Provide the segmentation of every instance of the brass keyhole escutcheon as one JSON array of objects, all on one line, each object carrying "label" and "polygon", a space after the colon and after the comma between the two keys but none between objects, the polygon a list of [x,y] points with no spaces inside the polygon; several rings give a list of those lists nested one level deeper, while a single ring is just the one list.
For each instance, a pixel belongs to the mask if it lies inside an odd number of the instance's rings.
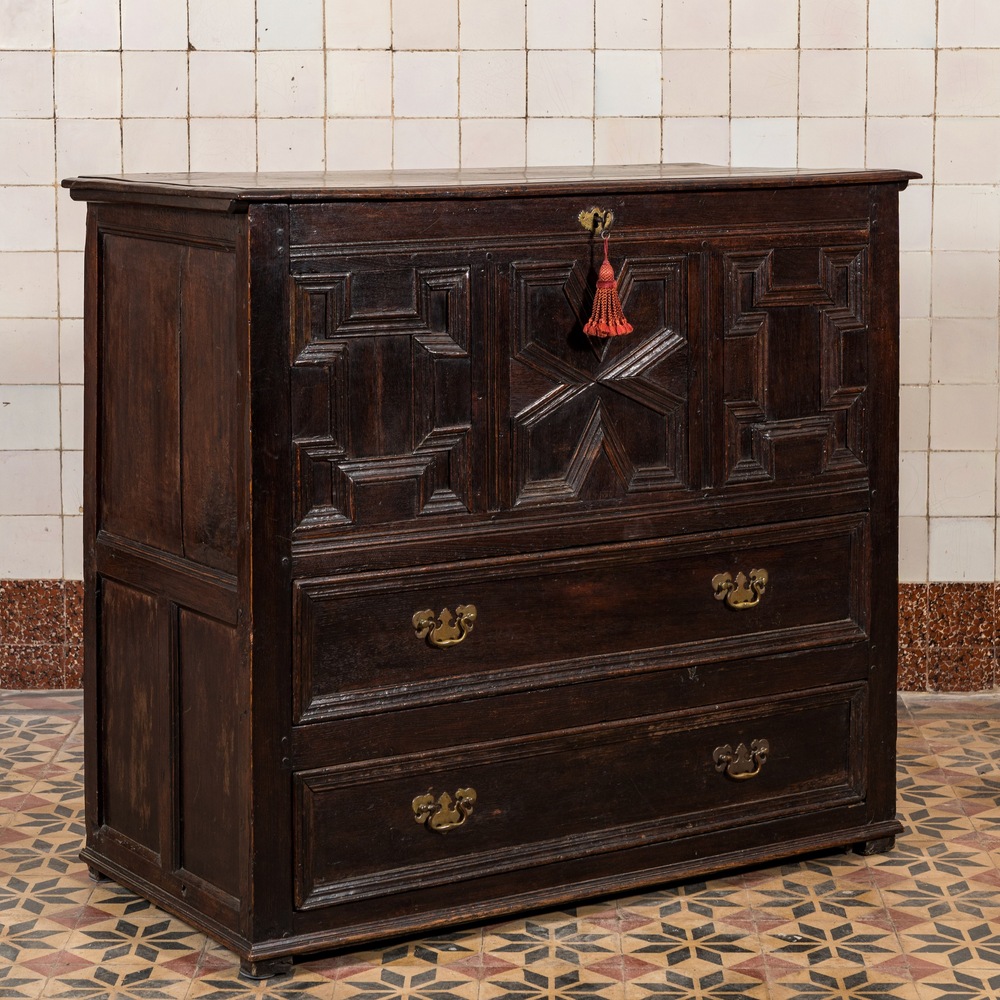
[{"label": "brass keyhole escutcheon", "polygon": [[748,577],[742,572],[737,572],[735,580],[730,573],[716,574],[712,579],[712,586],[716,600],[724,600],[729,607],[739,610],[755,607],[760,601],[766,589],[769,577],[766,569],[751,569]]},{"label": "brass keyhole escutcheon", "polygon": [[614,212],[594,206],[579,213],[578,220],[583,229],[602,239],[614,221]]},{"label": "brass keyhole escutcheon", "polygon": [[414,817],[417,822],[436,832],[443,833],[463,825],[473,810],[477,797],[476,789],[470,787],[458,789],[453,798],[447,791],[435,798],[431,792],[415,797],[412,802]]},{"label": "brass keyhole escutcheon", "polygon": [[415,613],[411,619],[417,638],[424,638],[430,645],[440,648],[447,648],[461,643],[472,629],[477,617],[476,605],[457,605],[455,614],[445,607],[437,617],[430,609]]},{"label": "brass keyhole escutcheon", "polygon": [[713,760],[716,770],[725,773],[728,777],[739,781],[751,779],[757,776],[766,761],[770,749],[768,741],[764,739],[756,739],[751,742],[749,747],[741,741],[734,750],[729,744],[714,749]]}]

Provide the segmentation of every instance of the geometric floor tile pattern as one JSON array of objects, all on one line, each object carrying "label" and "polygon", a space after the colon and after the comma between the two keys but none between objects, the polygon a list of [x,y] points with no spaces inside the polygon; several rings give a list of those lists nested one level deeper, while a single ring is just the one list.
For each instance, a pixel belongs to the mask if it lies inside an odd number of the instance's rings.
[{"label": "geometric floor tile pattern", "polygon": [[185,1000],[246,998],[354,1000],[884,1000],[996,1000],[1000,995],[1000,696],[903,694],[899,702],[898,809],[905,831],[890,853],[868,858],[834,852],[634,895],[357,952],[319,956],[297,962],[291,975],[256,984],[239,978],[235,957],[188,926],[113,883],[92,883],[77,856],[82,839],[81,702],[79,692],[0,692],[0,998]]}]

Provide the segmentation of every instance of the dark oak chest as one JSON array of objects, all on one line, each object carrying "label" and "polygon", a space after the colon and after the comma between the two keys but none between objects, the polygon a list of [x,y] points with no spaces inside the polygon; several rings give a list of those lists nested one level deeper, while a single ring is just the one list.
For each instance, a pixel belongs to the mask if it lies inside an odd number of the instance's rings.
[{"label": "dark oak chest", "polygon": [[[72,196],[90,201],[86,266],[86,861],[233,947],[250,973],[274,972],[291,955],[593,896],[822,848],[884,849],[894,835],[896,613],[897,193],[913,175],[895,171],[766,173],[689,166],[441,175],[159,175],[71,180]],[[585,336],[602,245],[577,219],[590,208],[613,212],[611,255],[632,334],[604,339]]]}]

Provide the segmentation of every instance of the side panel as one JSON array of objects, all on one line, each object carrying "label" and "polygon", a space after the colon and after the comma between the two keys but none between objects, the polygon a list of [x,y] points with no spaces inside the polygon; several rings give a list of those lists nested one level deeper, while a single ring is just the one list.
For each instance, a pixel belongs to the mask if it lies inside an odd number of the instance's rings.
[{"label": "side panel", "polygon": [[87,630],[86,642],[88,863],[183,911],[195,907],[214,928],[236,928],[247,834],[242,812],[249,746],[238,578],[242,395],[246,335],[237,246],[242,223],[232,217],[104,204],[90,210],[87,267],[86,498],[85,539]]}]

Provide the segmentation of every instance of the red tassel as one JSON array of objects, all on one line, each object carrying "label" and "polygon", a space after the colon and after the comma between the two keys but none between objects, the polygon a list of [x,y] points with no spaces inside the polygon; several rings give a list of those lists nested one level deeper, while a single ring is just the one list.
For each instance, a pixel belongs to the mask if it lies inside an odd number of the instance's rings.
[{"label": "red tassel", "polygon": [[608,252],[609,237],[604,235],[604,259],[600,269],[591,318],[584,326],[584,333],[590,336],[603,337],[623,335],[633,332],[633,326],[624,318],[613,267],[609,261]]}]

